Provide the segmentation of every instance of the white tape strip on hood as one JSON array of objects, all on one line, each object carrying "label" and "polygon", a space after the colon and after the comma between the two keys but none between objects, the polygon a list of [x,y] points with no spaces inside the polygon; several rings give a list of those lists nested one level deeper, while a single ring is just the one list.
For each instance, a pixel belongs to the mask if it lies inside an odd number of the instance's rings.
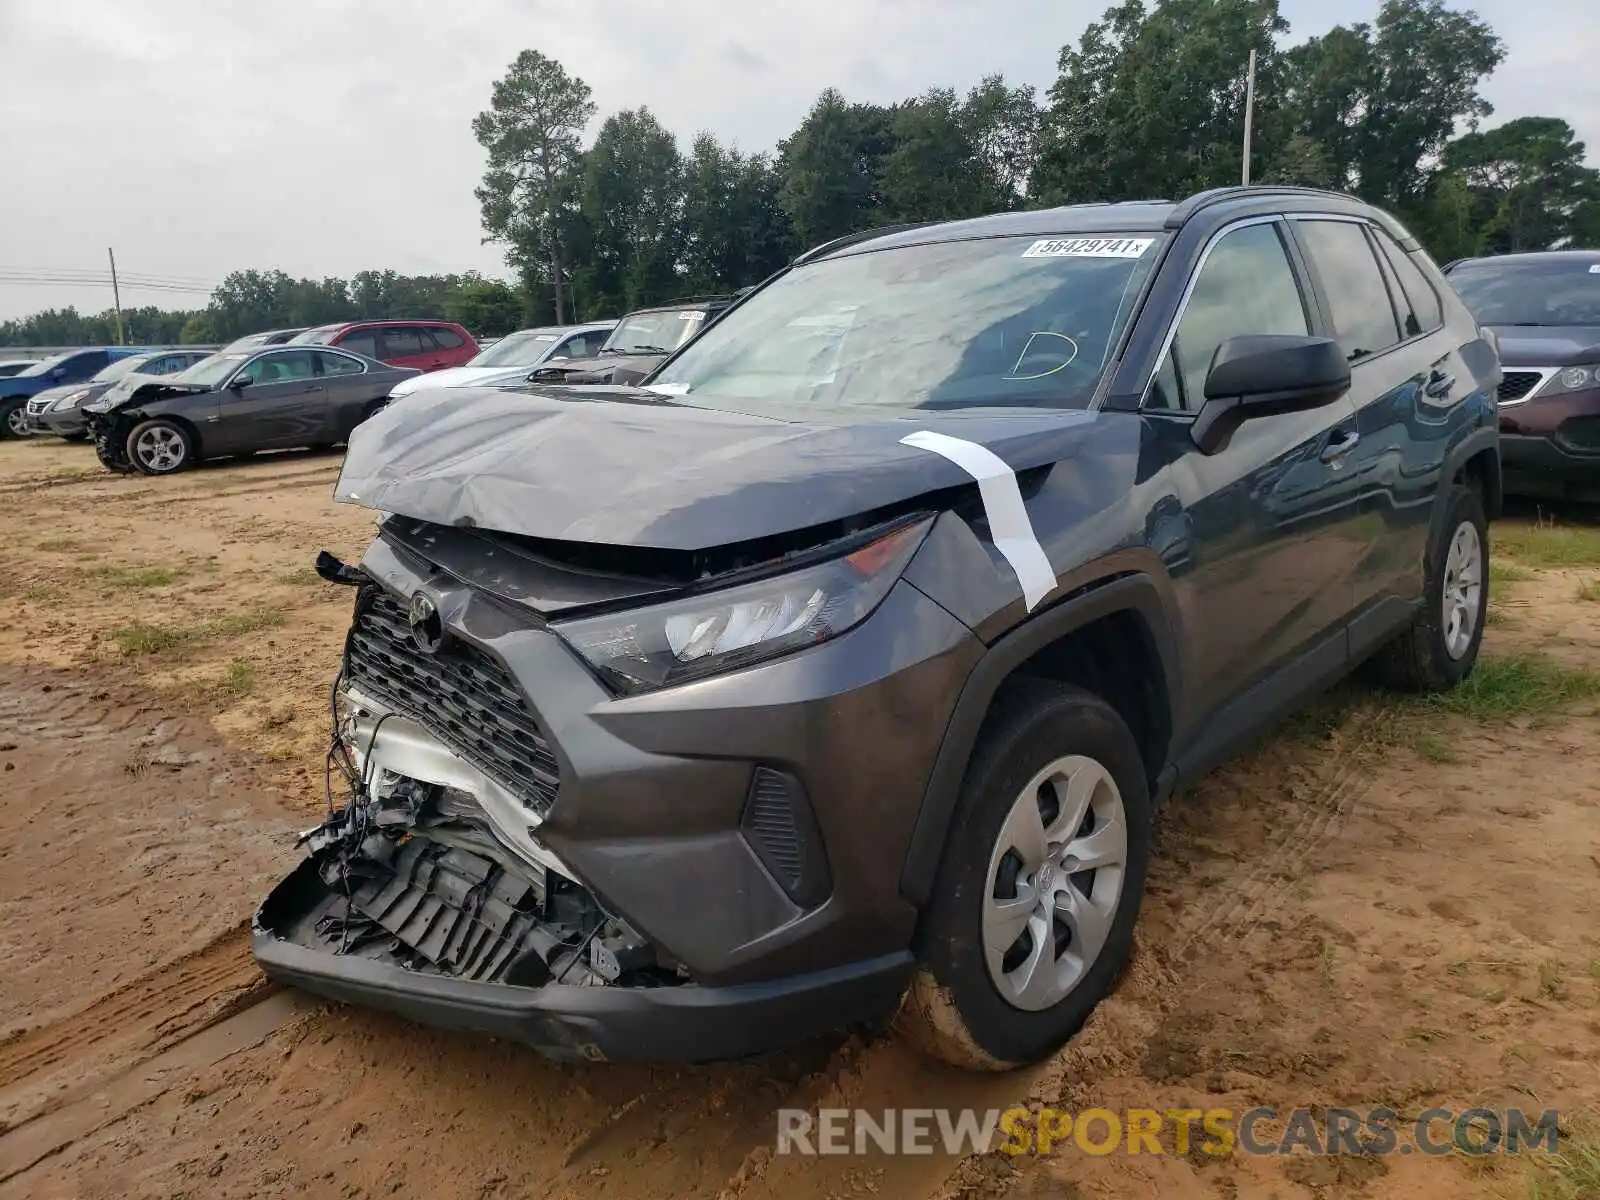
[{"label": "white tape strip on hood", "polygon": [[1013,569],[1021,586],[1029,612],[1056,586],[1056,576],[1033,530],[1023,502],[1015,474],[1004,461],[987,448],[975,443],[930,431],[919,431],[901,439],[902,443],[941,455],[967,471],[977,481],[994,544]]}]

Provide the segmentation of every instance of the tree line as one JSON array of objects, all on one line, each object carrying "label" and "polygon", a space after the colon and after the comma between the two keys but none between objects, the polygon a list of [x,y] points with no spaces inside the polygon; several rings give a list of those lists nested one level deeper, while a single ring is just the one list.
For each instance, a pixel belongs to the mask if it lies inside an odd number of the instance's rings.
[{"label": "tree line", "polygon": [[[1600,179],[1567,121],[1527,115],[1485,131],[1482,86],[1506,56],[1503,42],[1474,12],[1449,9],[1441,0],[1384,0],[1373,21],[1342,25],[1295,45],[1274,0],[1123,0],[1059,53],[1057,78],[1044,94],[992,75],[964,94],[942,87],[891,105],[855,102],[831,87],[822,92],[798,127],[771,152],[745,152],[704,131],[685,149],[646,107],[607,115],[587,148],[584,137],[597,112],[587,83],[535,49],[518,54],[472,127],[489,160],[477,193],[485,238],[504,245],[514,284],[471,275],[418,277],[366,271],[350,280],[294,280],[280,272],[236,271],[196,313],[136,309],[129,324],[198,341],[220,340],[255,329],[361,317],[448,316],[485,335],[520,325],[608,316],[687,294],[722,292],[757,282],[809,247],[846,233],[891,224],[1073,203],[1181,196],[1240,181],[1246,62],[1253,49],[1258,61],[1251,180],[1349,191],[1398,214],[1439,259],[1600,242]],[[106,340],[105,315],[81,318],[71,309],[0,325],[0,344]],[[101,336],[64,336],[73,320]]]}]

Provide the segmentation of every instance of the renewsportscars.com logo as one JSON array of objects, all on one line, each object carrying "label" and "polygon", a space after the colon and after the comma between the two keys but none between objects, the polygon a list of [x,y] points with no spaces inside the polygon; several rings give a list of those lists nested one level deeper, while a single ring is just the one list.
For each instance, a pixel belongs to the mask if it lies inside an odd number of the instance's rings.
[{"label": "renewsportscars.com logo", "polygon": [[779,1109],[776,1153],[807,1155],[977,1153],[999,1152],[1012,1155],[1076,1152],[1092,1155],[1135,1154],[1285,1155],[1299,1151],[1313,1155],[1467,1155],[1514,1154],[1537,1150],[1554,1155],[1558,1146],[1558,1109],[1544,1109],[1535,1116],[1519,1109],[1427,1109],[1410,1121],[1390,1107],[1364,1108],[1245,1109],[1090,1109],[1079,1112],[1055,1108],[963,1109]]}]

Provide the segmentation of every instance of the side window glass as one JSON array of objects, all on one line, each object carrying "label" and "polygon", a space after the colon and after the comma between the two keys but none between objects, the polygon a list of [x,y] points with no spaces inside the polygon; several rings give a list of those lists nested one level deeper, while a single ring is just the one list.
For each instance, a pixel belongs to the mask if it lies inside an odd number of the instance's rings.
[{"label": "side window glass", "polygon": [[446,350],[458,348],[463,345],[463,341],[454,331],[441,327],[432,327],[429,331],[436,346]]},{"label": "side window glass", "polygon": [[1443,324],[1442,306],[1437,293],[1419,266],[1389,235],[1381,230],[1374,230],[1373,235],[1381,248],[1385,259],[1398,281],[1417,326],[1415,333],[1430,332]]},{"label": "side window glass", "polygon": [[414,327],[396,327],[383,330],[385,357],[391,358],[418,355],[426,352],[418,330]]},{"label": "side window glass", "polygon": [[1154,378],[1147,401],[1149,407],[1197,411],[1204,403],[1204,381],[1218,347],[1228,338],[1256,334],[1310,334],[1304,304],[1284,246],[1274,224],[1256,224],[1226,233],[1212,248],[1200,270],[1168,352]]},{"label": "side window glass", "polygon": [[1327,296],[1331,319],[1347,358],[1353,362],[1390,347],[1400,340],[1395,315],[1385,283],[1362,225],[1347,221],[1305,220],[1297,224]]},{"label": "side window glass", "polygon": [[315,373],[315,363],[313,352],[306,350],[293,350],[265,355],[251,363],[241,374],[241,378],[248,380],[253,387],[312,379]]},{"label": "side window glass", "polygon": [[320,373],[327,376],[347,375],[361,373],[364,369],[359,362],[344,355],[322,352],[316,352],[316,356],[320,363]]},{"label": "side window glass", "polygon": [[340,344],[342,347],[371,358],[382,358],[382,350],[378,343],[377,331],[368,329],[355,331],[342,340]]}]

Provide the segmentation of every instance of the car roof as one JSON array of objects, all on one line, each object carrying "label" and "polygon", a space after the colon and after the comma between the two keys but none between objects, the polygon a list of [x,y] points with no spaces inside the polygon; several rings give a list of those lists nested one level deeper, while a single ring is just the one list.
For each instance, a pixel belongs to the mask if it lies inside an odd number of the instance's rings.
[{"label": "car roof", "polygon": [[1448,269],[1453,270],[1459,267],[1501,263],[1509,265],[1553,265],[1576,262],[1593,264],[1600,263],[1600,250],[1571,249],[1522,252],[1482,256],[1457,260],[1450,263]]},{"label": "car roof", "polygon": [[1410,250],[1418,247],[1414,239],[1393,217],[1355,197],[1343,193],[1296,187],[1248,186],[1211,189],[1177,202],[1161,199],[1097,202],[997,214],[953,221],[916,223],[852,234],[815,247],[794,261],[801,263],[897,247],[982,238],[1174,232],[1196,221],[1218,226],[1242,217],[1275,213],[1326,212],[1363,216],[1379,221]]},{"label": "car roof", "polygon": [[312,327],[317,329],[332,328],[344,329],[376,327],[388,327],[412,325],[443,326],[453,328],[459,327],[456,322],[433,318],[397,318],[388,319],[360,320],[328,324]]}]

